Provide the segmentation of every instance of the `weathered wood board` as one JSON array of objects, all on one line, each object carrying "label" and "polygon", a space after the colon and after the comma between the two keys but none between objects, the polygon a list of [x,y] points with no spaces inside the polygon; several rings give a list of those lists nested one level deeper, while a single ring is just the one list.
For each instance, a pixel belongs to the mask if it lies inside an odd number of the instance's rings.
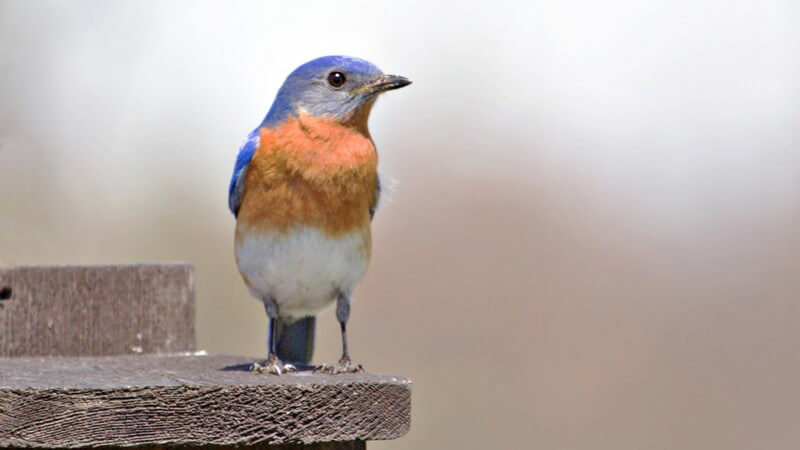
[{"label": "weathered wood board", "polygon": [[[277,377],[248,372],[252,360],[231,356],[157,355],[130,355],[112,357],[48,358],[0,358],[0,447],[70,448],[108,446],[199,446],[214,445],[309,444],[336,441],[357,441],[398,438],[409,430],[411,382],[401,377],[367,374],[321,375],[304,372]],[[357,442],[348,445],[361,448]]]},{"label": "weathered wood board", "polygon": [[140,264],[107,266],[23,266],[0,269],[0,356],[58,356],[107,355],[191,351],[195,350],[194,317],[194,269],[188,264]]}]

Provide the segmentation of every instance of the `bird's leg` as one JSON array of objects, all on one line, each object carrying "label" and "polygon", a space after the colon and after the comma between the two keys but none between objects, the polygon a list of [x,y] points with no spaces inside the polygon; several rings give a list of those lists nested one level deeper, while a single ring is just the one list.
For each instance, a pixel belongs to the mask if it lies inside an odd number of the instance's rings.
[{"label": "bird's leg", "polygon": [[263,302],[269,319],[268,340],[268,355],[264,367],[256,362],[251,367],[251,371],[269,374],[280,375],[285,372],[291,372],[296,370],[294,366],[290,364],[283,364],[278,357],[276,352],[277,342],[277,332],[278,306],[276,301],[270,296],[266,296]]},{"label": "bird's leg", "polygon": [[316,371],[330,374],[349,373],[363,372],[363,367],[359,364],[354,364],[350,358],[346,330],[346,324],[349,318],[350,310],[350,296],[344,293],[340,293],[337,298],[337,304],[336,315],[340,325],[342,341],[342,356],[337,364],[331,366],[325,365],[318,367]]}]

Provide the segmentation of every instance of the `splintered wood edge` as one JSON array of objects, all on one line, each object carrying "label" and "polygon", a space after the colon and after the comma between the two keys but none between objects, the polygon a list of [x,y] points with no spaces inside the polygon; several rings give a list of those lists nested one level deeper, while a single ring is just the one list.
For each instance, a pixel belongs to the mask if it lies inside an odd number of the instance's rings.
[{"label": "splintered wood edge", "polygon": [[411,382],[407,378],[373,374],[319,375],[304,372],[280,377],[256,374],[247,370],[253,359],[232,356],[158,355],[63,358],[0,358],[0,447],[69,448],[108,446],[172,446],[298,444],[343,441],[395,439],[407,433],[410,427]]}]

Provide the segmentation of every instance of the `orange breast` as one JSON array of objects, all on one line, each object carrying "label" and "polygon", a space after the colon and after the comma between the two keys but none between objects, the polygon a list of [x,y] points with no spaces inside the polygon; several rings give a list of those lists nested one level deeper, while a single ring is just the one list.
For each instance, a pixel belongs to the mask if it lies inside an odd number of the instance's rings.
[{"label": "orange breast", "polygon": [[279,230],[284,231],[295,225],[308,225],[324,230],[330,235],[345,233],[369,225],[369,208],[376,201],[377,154],[370,138],[356,129],[344,126],[327,119],[303,115],[289,120],[277,129],[261,129],[260,146],[248,166],[242,201],[238,216],[238,223],[250,229]]}]

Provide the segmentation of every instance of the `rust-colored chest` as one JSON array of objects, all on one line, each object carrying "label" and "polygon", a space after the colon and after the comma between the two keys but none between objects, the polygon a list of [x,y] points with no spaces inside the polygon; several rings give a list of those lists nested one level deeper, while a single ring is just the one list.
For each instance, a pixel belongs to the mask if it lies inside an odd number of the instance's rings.
[{"label": "rust-colored chest", "polygon": [[331,235],[347,233],[369,225],[369,209],[377,201],[377,154],[370,138],[357,130],[325,119],[302,116],[289,120],[277,129],[261,129],[259,148],[248,166],[242,201],[238,216],[239,225],[254,230],[284,231],[295,225],[313,226]]}]

